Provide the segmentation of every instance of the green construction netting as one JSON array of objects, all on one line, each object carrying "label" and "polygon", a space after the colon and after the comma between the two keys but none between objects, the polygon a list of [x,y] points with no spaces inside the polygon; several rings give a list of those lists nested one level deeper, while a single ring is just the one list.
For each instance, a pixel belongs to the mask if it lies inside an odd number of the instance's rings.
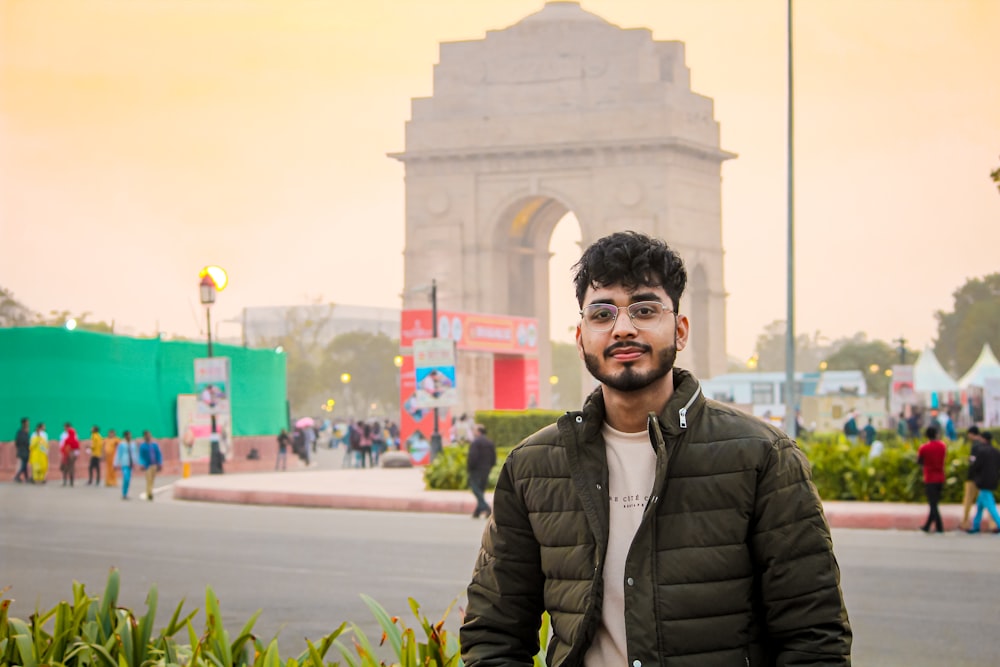
[{"label": "green construction netting", "polygon": [[[0,425],[12,424],[10,438],[22,417],[28,417],[33,425],[43,420],[51,437],[56,437],[66,421],[74,424],[83,439],[93,425],[138,433],[148,429],[157,437],[176,437],[176,395],[194,392],[194,359],[207,356],[205,343],[143,339],[50,327],[0,329]],[[287,425],[285,356],[270,350],[257,350],[227,345],[214,345],[214,356],[231,358],[231,404],[234,436],[274,434]]]}]

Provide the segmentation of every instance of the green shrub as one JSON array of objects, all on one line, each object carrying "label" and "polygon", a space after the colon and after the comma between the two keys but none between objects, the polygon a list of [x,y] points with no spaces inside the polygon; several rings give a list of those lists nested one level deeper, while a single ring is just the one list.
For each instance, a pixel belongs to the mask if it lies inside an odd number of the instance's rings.
[{"label": "green shrub", "polygon": [[[459,490],[468,488],[467,466],[468,452],[468,445],[459,444],[444,448],[424,469],[424,480],[428,489],[441,490]],[[511,448],[497,448],[497,463],[491,471],[486,490],[494,490],[502,464]]]},{"label": "green shrub", "polygon": [[486,427],[488,436],[500,448],[511,448],[517,445],[525,438],[548,425],[555,423],[565,412],[550,410],[509,410],[477,411],[475,415],[476,422]]}]

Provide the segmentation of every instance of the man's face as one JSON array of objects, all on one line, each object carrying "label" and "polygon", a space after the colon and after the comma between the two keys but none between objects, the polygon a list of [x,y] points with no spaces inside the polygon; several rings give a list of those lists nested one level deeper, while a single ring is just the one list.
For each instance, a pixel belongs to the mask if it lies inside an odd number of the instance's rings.
[{"label": "man's face", "polygon": [[[582,321],[577,327],[576,340],[579,353],[590,373],[607,387],[622,392],[638,391],[644,389],[668,376],[673,367],[677,352],[685,348],[688,337],[688,322],[686,316],[674,314],[672,302],[662,287],[641,286],[631,290],[617,285],[588,289],[584,297],[583,308],[596,304],[612,304],[620,309],[612,327],[606,331],[595,331]],[[663,305],[663,312],[659,320],[647,328],[637,329],[625,309],[630,305],[639,302],[656,302]]]}]

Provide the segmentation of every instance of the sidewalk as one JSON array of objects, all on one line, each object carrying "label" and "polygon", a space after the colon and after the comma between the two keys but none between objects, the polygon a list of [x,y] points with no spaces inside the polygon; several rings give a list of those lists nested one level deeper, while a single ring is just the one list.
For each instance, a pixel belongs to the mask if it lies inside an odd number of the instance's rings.
[{"label": "sidewalk", "polygon": [[[208,475],[176,480],[173,486],[174,499],[225,503],[442,513],[471,514],[476,502],[470,491],[441,491],[424,489],[423,468],[383,469],[339,469],[340,455],[336,450],[327,454],[320,453],[317,467],[297,471]],[[915,503],[876,503],[829,501],[823,503],[827,518],[833,528],[849,528],[917,530],[927,517],[927,505]],[[946,531],[956,530],[961,517],[961,507],[957,505],[941,505]]]}]

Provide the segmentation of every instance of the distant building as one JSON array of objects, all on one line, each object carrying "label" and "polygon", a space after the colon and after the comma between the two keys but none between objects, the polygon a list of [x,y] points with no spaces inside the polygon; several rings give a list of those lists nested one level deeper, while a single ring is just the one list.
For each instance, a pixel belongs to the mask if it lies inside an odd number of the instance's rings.
[{"label": "distant building", "polygon": [[310,320],[323,323],[318,338],[319,344],[325,344],[341,334],[360,331],[375,334],[381,333],[395,340],[399,340],[401,309],[339,304],[316,304],[309,305],[244,308],[242,315],[243,334],[246,346],[255,347],[267,345],[289,333],[302,323]]},{"label": "distant building", "polygon": [[[785,372],[742,372],[724,374],[702,382],[702,391],[707,398],[736,405],[747,412],[768,420],[779,422],[783,419],[785,410]],[[863,373],[857,369],[848,371],[800,372],[795,374],[796,396],[800,399],[819,396],[840,396],[863,397],[868,393]]]}]

